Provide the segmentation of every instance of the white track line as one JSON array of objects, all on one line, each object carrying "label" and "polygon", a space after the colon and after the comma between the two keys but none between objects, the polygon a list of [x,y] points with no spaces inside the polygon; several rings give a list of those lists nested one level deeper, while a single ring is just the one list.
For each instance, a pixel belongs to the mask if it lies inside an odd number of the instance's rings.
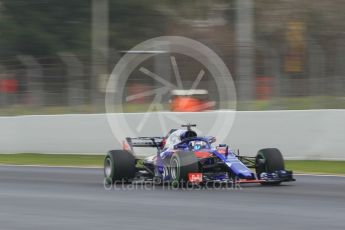
[{"label": "white track line", "polygon": [[4,166],[7,167],[28,167],[45,168],[67,168],[84,169],[102,169],[102,167],[92,166],[57,166],[41,165],[20,165],[4,164],[0,164],[0,167]]},{"label": "white track line", "polygon": [[297,173],[293,175],[300,176],[308,176],[323,177],[341,177],[345,178],[345,175],[337,174],[311,174],[301,173]]},{"label": "white track line", "polygon": [[[0,164],[0,167],[4,166],[7,167],[27,167],[46,168],[67,168],[84,169],[103,169],[102,167],[92,166],[56,166],[38,165],[18,165],[4,164]],[[338,177],[345,178],[345,175],[337,174],[316,174],[298,173],[294,173],[294,175],[299,176],[305,176],[324,177]]]}]

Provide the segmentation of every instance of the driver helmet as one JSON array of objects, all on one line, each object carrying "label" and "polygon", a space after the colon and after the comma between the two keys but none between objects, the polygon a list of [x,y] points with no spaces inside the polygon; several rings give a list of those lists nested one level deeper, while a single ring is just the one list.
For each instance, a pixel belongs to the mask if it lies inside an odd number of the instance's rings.
[{"label": "driver helmet", "polygon": [[205,143],[202,141],[192,141],[191,143],[190,141],[190,146],[192,150],[199,150],[205,147]]}]

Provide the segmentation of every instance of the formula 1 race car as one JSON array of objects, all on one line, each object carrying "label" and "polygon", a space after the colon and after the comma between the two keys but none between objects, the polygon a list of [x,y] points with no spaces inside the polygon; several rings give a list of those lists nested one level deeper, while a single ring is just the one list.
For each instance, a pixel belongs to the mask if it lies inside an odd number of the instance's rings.
[{"label": "formula 1 race car", "polygon": [[[110,184],[118,182],[151,181],[158,184],[167,182],[170,183],[181,183],[188,182],[200,184],[210,182],[233,183],[259,183],[264,185],[271,184],[277,185],[283,182],[294,181],[293,175],[292,171],[285,171],[284,160],[280,151],[275,148],[269,148],[260,150],[255,157],[243,156],[234,152],[225,144],[220,144],[214,147],[215,138],[207,136],[198,136],[196,132],[191,129],[197,125],[187,125],[181,125],[187,129],[173,129],[164,137],[148,137],[126,138],[123,150],[112,150],[107,153],[104,162],[104,173],[106,183]],[[134,153],[134,147],[153,147],[157,149],[157,152],[146,158],[142,159],[137,158]],[[255,173],[249,169],[251,168],[255,169]]]}]

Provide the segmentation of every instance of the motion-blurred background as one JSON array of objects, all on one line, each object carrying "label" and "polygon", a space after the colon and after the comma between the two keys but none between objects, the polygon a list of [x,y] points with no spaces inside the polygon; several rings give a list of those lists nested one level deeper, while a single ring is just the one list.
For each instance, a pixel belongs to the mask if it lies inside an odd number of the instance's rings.
[{"label": "motion-blurred background", "polygon": [[[237,110],[253,110],[345,108],[345,2],[341,0],[318,1],[310,0],[190,0],[183,1],[167,0],[125,0],[0,0],[0,115],[79,113],[105,113],[104,103],[105,89],[109,75],[119,59],[134,46],[143,41],[159,36],[182,36],[199,41],[215,51],[223,60],[231,72],[236,84],[238,99]],[[130,96],[156,87],[151,79],[136,71],[127,82],[125,93]],[[179,69],[187,88],[193,83],[201,67],[196,63],[183,56],[176,56]],[[167,79],[171,79],[173,74],[170,61],[163,53],[143,64],[153,72],[159,73]],[[211,109],[217,109],[217,92],[210,76],[206,76],[198,87],[196,98],[216,103]],[[145,111],[153,98],[145,97],[124,104],[125,111],[131,112]],[[174,91],[162,101],[163,108],[167,110],[174,109],[171,105],[175,96],[184,96],[182,91]]]}]

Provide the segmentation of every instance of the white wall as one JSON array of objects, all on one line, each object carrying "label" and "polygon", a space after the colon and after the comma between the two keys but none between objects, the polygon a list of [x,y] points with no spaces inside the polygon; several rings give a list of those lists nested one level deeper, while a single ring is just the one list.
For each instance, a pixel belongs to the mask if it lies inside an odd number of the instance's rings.
[{"label": "white wall", "polygon": [[[225,138],[225,142],[235,149],[239,148],[242,155],[255,155],[259,149],[267,147],[276,147],[280,149],[285,157],[289,159],[340,159],[345,160],[345,110],[311,110],[307,111],[274,111],[252,112],[237,112],[231,131]],[[0,153],[20,153],[24,152],[45,153],[82,153],[89,154],[94,153],[103,154],[110,149],[120,148],[121,144],[113,136],[105,114],[92,114],[88,115],[21,116],[15,117],[0,117]],[[200,130],[207,134],[212,135],[217,133],[207,133],[217,114],[215,111],[206,113],[183,113],[178,115],[186,121],[197,123]],[[157,121],[157,114],[153,114],[147,121],[147,126],[140,134],[145,136],[150,135],[161,136],[162,128]],[[143,114],[126,114],[124,118],[131,124],[137,125]],[[177,123],[166,118],[167,129],[176,127]],[[235,112],[220,112],[228,116],[233,116]],[[118,130],[125,136],[125,132]]]}]

